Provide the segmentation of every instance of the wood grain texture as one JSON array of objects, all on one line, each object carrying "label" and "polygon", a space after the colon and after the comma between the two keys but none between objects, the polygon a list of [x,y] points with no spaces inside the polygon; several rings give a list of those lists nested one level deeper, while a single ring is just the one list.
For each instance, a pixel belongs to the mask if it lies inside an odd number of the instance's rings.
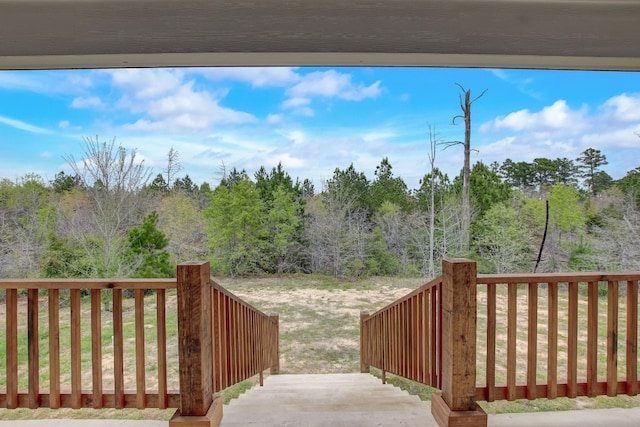
[{"label": "wood grain texture", "polygon": [[236,0],[229,2],[202,0],[0,0],[0,69],[204,65],[377,65],[624,69],[640,69],[640,34],[637,30],[640,3],[632,1],[530,0],[507,1],[486,0],[323,0],[314,2],[306,0]]},{"label": "wood grain texture", "polygon": [[495,384],[496,362],[496,328],[497,324],[496,320],[497,304],[497,290],[495,284],[489,284],[487,287],[487,338],[486,361],[486,377],[487,397],[487,401],[491,402],[495,400]]},{"label": "wood grain texture", "polygon": [[181,398],[180,413],[184,416],[202,416],[206,414],[212,402],[212,376],[211,331],[212,313],[209,281],[210,271],[209,262],[192,262],[178,265],[177,272],[178,339],[179,347],[179,369]]},{"label": "wood grain texture", "polygon": [[617,379],[618,357],[618,307],[619,301],[618,282],[610,281],[608,285],[607,318],[607,359],[606,363],[607,375],[607,396],[614,397],[617,393]]},{"label": "wood grain texture", "polygon": [[557,398],[558,368],[558,284],[554,282],[548,283],[548,330],[547,369],[547,386],[546,398],[553,399]]},{"label": "wood grain texture", "polygon": [[71,373],[72,409],[80,409],[82,406],[81,393],[82,395],[82,376],[81,361],[82,357],[81,342],[81,297],[79,288],[70,290],[70,322],[71,338],[70,342],[71,348]]},{"label": "wood grain texture", "polygon": [[477,316],[476,307],[476,263],[468,260],[454,259],[443,261],[442,288],[442,352],[442,397],[452,411],[474,411],[476,406],[475,398],[476,378],[476,320]]},{"label": "wood grain texture", "polygon": [[102,310],[101,291],[94,288],[91,292],[91,336],[92,358],[92,369],[93,409],[101,409],[103,405],[102,364],[102,331],[101,312]]},{"label": "wood grain texture", "polygon": [[59,290],[55,289],[50,289],[48,298],[49,318],[49,377],[50,391],[49,408],[56,409],[60,407],[60,348],[59,325]]},{"label": "wood grain texture", "polygon": [[157,307],[156,309],[157,331],[157,348],[158,370],[158,405],[161,410],[167,408],[167,343],[166,320],[166,293],[164,289],[158,289],[156,296]]},{"label": "wood grain texture", "polygon": [[597,381],[598,347],[598,282],[588,282],[588,289],[587,316],[587,357],[586,364],[587,386],[587,395],[594,398],[597,394],[595,389]]},{"label": "wood grain texture", "polygon": [[39,380],[39,328],[38,321],[39,317],[38,302],[38,290],[32,289],[28,291],[28,334],[27,338],[28,344],[28,379],[29,401],[29,409],[35,409],[39,407],[39,395],[40,391]]},{"label": "wood grain texture", "polygon": [[107,279],[93,278],[91,279],[0,279],[0,289],[82,289],[164,289],[176,289],[176,279]]},{"label": "wood grain texture", "polygon": [[123,323],[123,306],[122,302],[123,294],[121,289],[114,289],[112,297],[113,311],[112,310],[113,320],[114,342],[113,346],[114,358],[114,407],[117,409],[123,409],[125,404],[124,381],[124,346]]},{"label": "wood grain texture", "polygon": [[18,407],[18,399],[17,395],[18,391],[18,304],[17,289],[8,289],[6,293],[6,350],[6,408],[11,409]]},{"label": "wood grain texture", "polygon": [[145,402],[146,386],[145,341],[144,308],[144,289],[136,289],[134,292],[135,318],[135,349],[136,371],[136,385],[137,403],[136,407],[139,409],[143,409],[147,406]]},{"label": "wood grain texture", "polygon": [[631,280],[627,282],[627,325],[626,348],[626,360],[627,364],[626,369],[627,387],[625,393],[633,397],[638,394],[637,354],[638,344],[638,280]]},{"label": "wood grain texture", "polygon": [[577,396],[577,353],[578,331],[578,282],[569,282],[568,287],[568,320],[567,343],[567,387],[568,385],[567,397],[573,398]]},{"label": "wood grain texture", "polygon": [[515,394],[517,362],[517,283],[509,283],[508,288],[507,328],[507,363],[506,367],[507,375],[507,400],[516,400]]},{"label": "wood grain texture", "polygon": [[537,345],[538,323],[538,283],[528,283],[528,329],[527,334],[528,338],[527,355],[527,399],[532,400],[536,399],[537,357]]}]

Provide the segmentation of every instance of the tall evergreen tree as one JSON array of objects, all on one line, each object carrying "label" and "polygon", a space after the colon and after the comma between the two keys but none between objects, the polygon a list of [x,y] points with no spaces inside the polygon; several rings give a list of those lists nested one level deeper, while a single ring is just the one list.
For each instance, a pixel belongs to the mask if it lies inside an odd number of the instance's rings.
[{"label": "tall evergreen tree", "polygon": [[601,153],[601,151],[593,148],[589,148],[582,152],[582,154],[576,160],[579,164],[579,168],[581,172],[580,176],[585,178],[584,184],[593,196],[596,196],[599,189],[596,180],[596,176],[600,171],[600,167],[608,164],[606,156]]},{"label": "tall evergreen tree", "polygon": [[407,186],[401,177],[394,177],[391,164],[386,156],[376,168],[375,174],[376,178],[371,185],[371,189],[370,202],[372,207],[380,207],[385,202],[390,202],[400,207],[406,212],[412,210],[413,204],[408,192]]},{"label": "tall evergreen tree", "polygon": [[230,188],[222,182],[211,195],[211,203],[203,213],[207,222],[208,240],[213,259],[212,266],[214,271],[235,276],[262,272],[264,264],[265,221],[263,203],[254,183],[245,175],[233,180],[233,184]]},{"label": "tall evergreen tree", "polygon": [[169,241],[166,235],[157,227],[158,223],[158,215],[155,211],[143,218],[142,225],[131,228],[128,232],[128,239],[131,253],[132,263],[135,269],[130,277],[149,278],[163,278],[172,277],[174,273],[174,268],[169,259],[169,254],[166,250]]}]

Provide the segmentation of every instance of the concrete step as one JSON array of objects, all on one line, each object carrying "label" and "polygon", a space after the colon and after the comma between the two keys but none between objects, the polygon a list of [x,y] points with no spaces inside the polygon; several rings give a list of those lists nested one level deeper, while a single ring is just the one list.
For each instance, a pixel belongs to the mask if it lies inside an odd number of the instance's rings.
[{"label": "concrete step", "polygon": [[330,426],[399,426],[434,425],[430,411],[430,404],[391,385],[383,385],[379,379],[367,374],[330,374],[326,375],[278,375],[265,378],[264,387],[256,386],[224,407],[222,426],[307,426],[311,427]]}]

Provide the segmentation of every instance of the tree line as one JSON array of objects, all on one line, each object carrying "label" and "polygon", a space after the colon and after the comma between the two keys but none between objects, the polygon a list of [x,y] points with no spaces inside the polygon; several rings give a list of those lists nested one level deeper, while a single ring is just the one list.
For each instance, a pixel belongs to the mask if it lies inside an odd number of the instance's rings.
[{"label": "tree line", "polygon": [[475,163],[468,175],[470,223],[466,226],[463,202],[464,171],[451,178],[436,167],[433,138],[429,170],[412,190],[395,174],[388,158],[382,158],[371,179],[352,165],[336,169],[318,190],[309,179],[293,179],[280,163],[270,169],[263,167],[251,174],[244,170],[221,168],[219,184],[195,183],[182,169],[177,150],[169,150],[166,167],[156,175],[137,158],[136,152],[110,142],[87,138],[82,158],[66,157],[73,173],[60,172],[49,183],[33,173],[14,181],[7,179],[0,181],[0,277],[171,277],[176,263],[197,259],[210,260],[214,274],[234,276],[291,273],[319,273],[342,277],[377,275],[436,276],[443,257],[470,257],[477,260],[480,272],[533,271],[546,222],[546,200],[549,204],[549,230],[538,271],[640,269],[640,167],[628,172],[624,178],[614,181],[603,169],[607,157],[597,149],[588,148],[577,159],[536,159],[532,162]]}]

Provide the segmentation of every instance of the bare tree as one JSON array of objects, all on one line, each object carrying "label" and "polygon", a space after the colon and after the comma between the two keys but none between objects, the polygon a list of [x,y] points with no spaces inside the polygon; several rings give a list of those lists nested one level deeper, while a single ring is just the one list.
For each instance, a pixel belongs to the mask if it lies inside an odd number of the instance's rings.
[{"label": "bare tree", "polygon": [[101,142],[97,138],[84,138],[85,148],[82,158],[78,161],[71,155],[64,157],[74,172],[79,177],[87,198],[87,205],[90,210],[87,227],[73,228],[72,232],[74,237],[86,251],[93,266],[93,274],[104,277],[122,276],[128,273],[124,257],[126,231],[143,215],[143,198],[141,194],[142,187],[147,183],[151,175],[151,170],[144,166],[144,161],[138,161],[135,150],[129,151],[121,145],[115,146],[115,138],[110,142]]},{"label": "bare tree", "polygon": [[434,258],[435,221],[436,212],[435,211],[435,167],[436,149],[437,143],[435,127],[428,126],[430,145],[428,155],[430,166],[431,177],[430,178],[430,189],[431,187],[429,205],[429,256],[427,277],[431,278],[435,277]]},{"label": "bare tree", "polygon": [[311,200],[307,206],[307,217],[305,229],[306,238],[309,243],[310,258],[313,271],[321,271],[331,274],[336,277],[354,275],[361,273],[365,266],[367,235],[369,228],[365,213],[362,209],[357,207],[356,199],[354,195],[337,186],[326,189],[320,196]]},{"label": "bare tree", "polygon": [[172,188],[172,183],[177,175],[183,167],[179,161],[179,152],[172,147],[171,147],[167,155],[167,165],[163,172],[166,174],[167,180],[166,182],[167,186],[167,190]]},{"label": "bare tree", "polygon": [[462,232],[462,249],[468,253],[470,245],[470,231],[471,217],[470,194],[470,170],[471,134],[471,108],[474,103],[486,93],[488,89],[486,89],[478,96],[471,100],[471,89],[467,90],[461,84],[456,83],[460,90],[459,97],[460,107],[463,114],[454,116],[452,120],[452,124],[456,124],[456,119],[463,119],[465,126],[465,134],[464,141],[454,141],[444,142],[445,147],[456,145],[463,145],[464,149],[463,184],[462,209]]},{"label": "bare tree", "polygon": [[620,208],[621,218],[616,215],[606,217],[606,224],[594,230],[594,234],[597,238],[594,242],[594,250],[591,257],[598,267],[603,269],[636,270],[640,269],[640,247],[637,243],[640,239],[640,208],[636,204],[636,199],[632,195],[628,195],[616,203]]}]

